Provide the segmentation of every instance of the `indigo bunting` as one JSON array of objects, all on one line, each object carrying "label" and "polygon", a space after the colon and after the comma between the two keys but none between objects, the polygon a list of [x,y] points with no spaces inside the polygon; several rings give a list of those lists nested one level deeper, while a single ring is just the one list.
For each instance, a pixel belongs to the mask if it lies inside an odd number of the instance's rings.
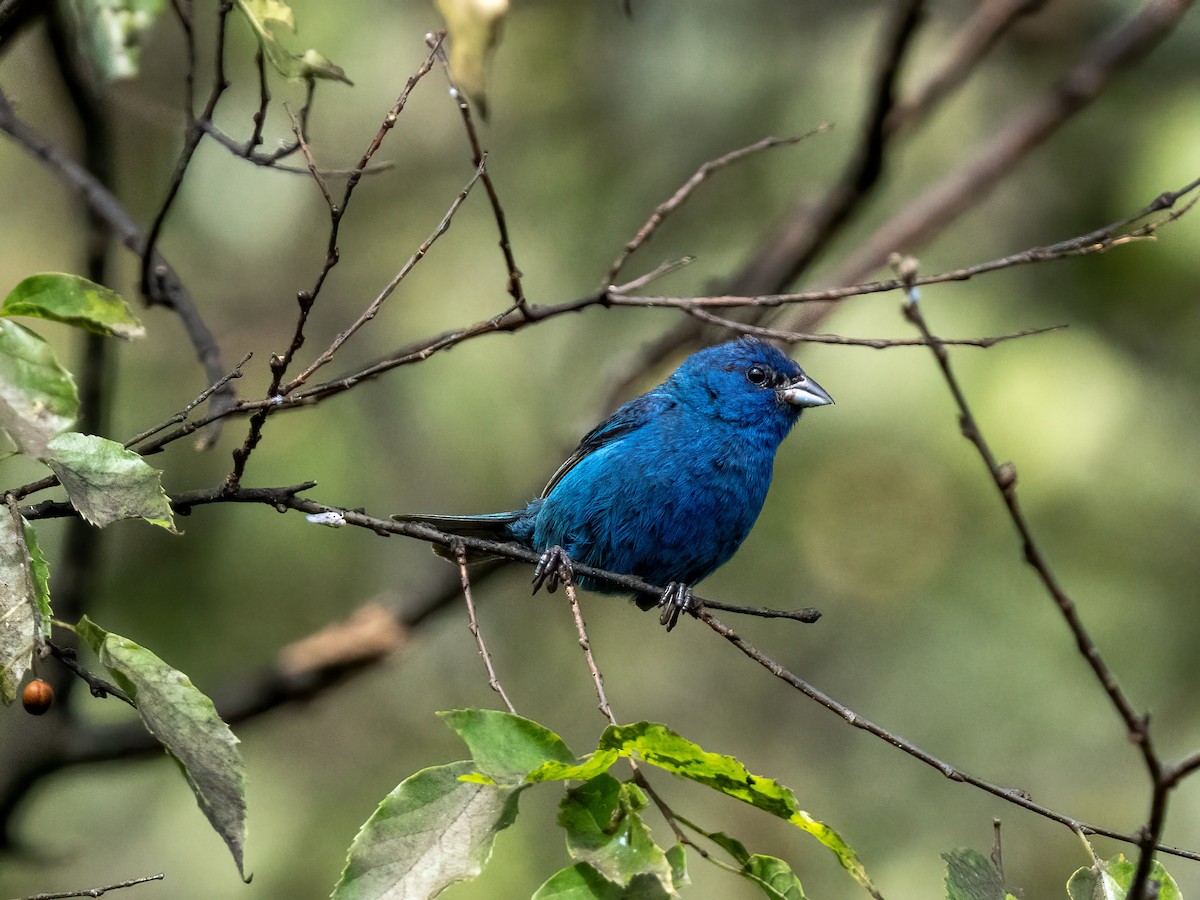
[{"label": "indigo bunting", "polygon": [[[626,404],[583,437],[578,447],[553,475],[540,496],[519,510],[479,516],[399,515],[394,519],[427,524],[449,533],[515,543],[543,554],[534,574],[534,593],[545,583],[551,592],[571,576],[571,561],[641,579],[665,588],[658,601],[637,599],[641,608],[661,607],[660,620],[670,631],[681,613],[695,609],[690,587],[728,561],[749,533],[761,510],[771,481],[775,451],[806,408],[831,404],[834,400],[791,359],[763,340],[746,337],[693,353],[664,383]],[[579,578],[581,587],[618,594],[622,589],[588,578]],[[444,556],[452,555],[445,548],[435,547]]]}]

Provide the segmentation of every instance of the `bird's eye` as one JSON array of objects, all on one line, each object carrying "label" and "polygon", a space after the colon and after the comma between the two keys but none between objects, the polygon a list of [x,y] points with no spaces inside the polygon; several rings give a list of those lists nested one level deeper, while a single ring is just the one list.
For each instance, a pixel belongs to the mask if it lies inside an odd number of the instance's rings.
[{"label": "bird's eye", "polygon": [[765,383],[768,377],[767,372],[763,367],[755,365],[750,367],[746,373],[746,377],[752,384],[761,385]]}]

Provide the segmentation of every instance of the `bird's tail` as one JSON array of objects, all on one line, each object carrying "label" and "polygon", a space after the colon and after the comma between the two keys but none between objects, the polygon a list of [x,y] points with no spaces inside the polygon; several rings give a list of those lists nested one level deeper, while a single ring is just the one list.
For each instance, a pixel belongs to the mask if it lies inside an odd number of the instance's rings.
[{"label": "bird's tail", "polygon": [[[520,540],[511,527],[525,516],[525,510],[509,512],[466,516],[411,514],[398,514],[390,516],[395,521],[427,525],[449,534],[501,542]],[[500,557],[486,552],[467,549],[467,562],[479,562]],[[437,555],[454,561],[455,556],[449,547],[434,543],[432,548]]]}]

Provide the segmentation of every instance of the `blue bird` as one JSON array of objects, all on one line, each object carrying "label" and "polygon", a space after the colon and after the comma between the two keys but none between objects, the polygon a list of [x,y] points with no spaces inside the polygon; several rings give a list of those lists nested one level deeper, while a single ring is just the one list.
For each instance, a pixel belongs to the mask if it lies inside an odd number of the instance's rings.
[{"label": "blue bird", "polygon": [[[670,630],[682,612],[694,610],[691,587],[729,560],[749,533],[762,508],[771,481],[776,450],[806,408],[833,404],[831,396],[780,350],[758,338],[746,337],[693,353],[665,382],[626,404],[583,437],[578,447],[553,475],[539,497],[517,511],[475,516],[397,515],[393,519],[430,525],[448,533],[516,543],[543,555],[534,573],[534,593],[546,582],[549,592],[571,577],[570,562],[637,577],[665,588],[659,601],[637,600],[641,608],[661,607],[660,621]],[[582,588],[618,594],[623,590],[591,578],[579,578]],[[446,548],[435,547],[442,555],[452,556]]]}]

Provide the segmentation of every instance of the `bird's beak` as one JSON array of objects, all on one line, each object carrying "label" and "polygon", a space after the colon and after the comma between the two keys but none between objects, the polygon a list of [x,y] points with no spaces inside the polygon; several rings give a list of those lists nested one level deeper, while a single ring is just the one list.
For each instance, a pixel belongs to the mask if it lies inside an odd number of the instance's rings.
[{"label": "bird's beak", "polygon": [[784,402],[790,405],[802,408],[816,407],[833,404],[834,400],[820,385],[803,373],[778,389],[778,396]]}]

